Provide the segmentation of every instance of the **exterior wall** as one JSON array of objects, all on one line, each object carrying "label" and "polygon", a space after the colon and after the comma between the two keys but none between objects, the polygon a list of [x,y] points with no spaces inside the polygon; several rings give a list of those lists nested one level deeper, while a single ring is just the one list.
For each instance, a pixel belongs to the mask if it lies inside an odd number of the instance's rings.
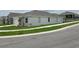
[{"label": "exterior wall", "polygon": [[57,16],[54,16],[50,17],[50,24],[58,23],[58,19]]},{"label": "exterior wall", "polygon": [[26,24],[24,20],[25,25],[26,26],[37,26],[47,24],[49,24],[48,19],[48,17],[28,17],[28,24],[27,22]]},{"label": "exterior wall", "polygon": [[48,19],[48,17],[41,17],[40,20],[40,24],[42,25],[49,24]]},{"label": "exterior wall", "polygon": [[53,16],[51,17],[50,18],[50,24],[59,23],[63,23],[63,17],[61,16]]},{"label": "exterior wall", "polygon": [[[22,18],[20,23],[19,21],[19,17],[12,17],[13,19],[13,24],[16,26],[20,25],[19,26],[21,25],[22,26],[36,26],[48,24],[61,23],[63,22],[63,17],[61,16],[55,16],[49,17],[50,18],[50,22],[48,22],[48,18],[48,17],[44,17],[43,16],[39,17],[25,17],[28,18],[28,23],[26,23],[25,18]],[[0,24],[4,23],[3,22],[3,21],[0,17],[1,21],[0,19]],[[7,23],[7,20],[4,21]]]},{"label": "exterior wall", "polygon": [[62,16],[58,16],[58,21],[59,23],[63,23],[64,21],[64,17]]},{"label": "exterior wall", "polygon": [[[28,23],[25,23],[25,26],[37,26],[42,25],[49,24],[48,19],[48,17],[28,17]],[[25,22],[25,21],[24,20],[24,22]]]},{"label": "exterior wall", "polygon": [[19,17],[13,17],[13,25],[18,26],[19,24]]},{"label": "exterior wall", "polygon": [[40,25],[39,20],[41,20],[37,17],[29,17],[28,20],[28,26],[36,26]]},{"label": "exterior wall", "polygon": [[[12,17],[13,18],[13,23],[15,26],[21,25],[21,26],[39,26],[39,25],[45,25],[46,24],[62,23],[64,21],[64,17],[63,16],[57,16],[57,15],[56,16],[53,15],[53,16],[50,16],[50,17],[49,16],[40,16],[40,17],[36,17],[35,15],[34,17],[25,17],[21,19],[21,22],[19,22],[19,20],[20,18],[19,17]],[[0,18],[0,24],[3,24],[3,18]],[[28,18],[28,23],[26,23],[25,19]],[[50,18],[50,22],[48,22],[48,17]],[[6,20],[5,21],[6,24],[8,21],[7,21],[7,18],[5,18]],[[10,20],[9,22],[11,22]],[[11,20],[11,19],[10,19]]]},{"label": "exterior wall", "polygon": [[59,16],[51,16],[53,17],[49,17],[50,18],[50,22],[48,22],[48,17],[32,17],[28,17],[28,22],[27,24],[24,20],[23,23],[24,21],[24,26],[36,26],[48,24],[61,23],[63,22],[63,17]]}]

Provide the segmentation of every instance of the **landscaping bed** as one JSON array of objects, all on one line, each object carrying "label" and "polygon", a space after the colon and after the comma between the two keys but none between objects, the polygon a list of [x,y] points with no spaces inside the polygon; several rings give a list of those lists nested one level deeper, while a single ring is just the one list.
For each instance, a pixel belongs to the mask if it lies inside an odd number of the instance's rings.
[{"label": "landscaping bed", "polygon": [[51,27],[38,29],[30,30],[19,31],[9,32],[0,32],[0,36],[6,36],[15,35],[28,34],[41,32],[49,31],[58,29],[66,27],[71,25],[78,24],[79,22],[75,22],[75,23],[66,24],[57,26],[53,26]]}]

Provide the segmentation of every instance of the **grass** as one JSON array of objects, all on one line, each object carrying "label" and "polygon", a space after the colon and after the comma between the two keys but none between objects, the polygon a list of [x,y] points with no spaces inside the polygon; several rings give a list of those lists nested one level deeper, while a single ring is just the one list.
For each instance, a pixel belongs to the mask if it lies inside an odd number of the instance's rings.
[{"label": "grass", "polygon": [[4,27],[0,27],[0,30],[11,30],[22,29],[26,29],[38,27],[51,25],[56,25],[54,24],[48,24],[46,25],[34,26],[29,27],[25,26],[14,26]]},{"label": "grass", "polygon": [[[53,24],[49,24],[37,26],[29,26],[31,27],[25,26],[14,26],[4,27],[0,27],[0,30],[13,30],[22,29],[26,29],[38,27],[44,26],[53,25],[59,24],[61,23],[57,23]],[[72,20],[72,22],[73,22],[73,21]],[[65,21],[65,23],[66,23],[66,22]]]},{"label": "grass", "polygon": [[34,33],[42,32],[47,31],[59,29],[64,27],[76,24],[78,24],[79,22],[75,22],[77,23],[72,23],[63,25],[50,27],[46,28],[39,29],[37,30],[38,29],[30,30],[20,31],[8,32],[0,32],[0,36],[4,36],[15,35],[27,34]]}]

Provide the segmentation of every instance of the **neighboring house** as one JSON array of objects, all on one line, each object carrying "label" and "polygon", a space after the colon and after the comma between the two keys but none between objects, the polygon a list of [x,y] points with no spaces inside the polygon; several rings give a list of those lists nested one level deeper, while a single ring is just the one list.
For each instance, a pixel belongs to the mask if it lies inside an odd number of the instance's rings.
[{"label": "neighboring house", "polygon": [[53,14],[43,11],[34,10],[34,11],[29,12],[25,13],[21,14],[23,13],[10,13],[8,16],[8,17],[13,19],[13,24],[17,26],[36,26],[48,24],[61,23],[63,22],[63,16],[59,15],[53,13]]},{"label": "neighboring house", "polygon": [[[61,23],[68,21],[71,21],[75,19],[73,18],[79,18],[79,15],[75,13],[71,12],[65,12],[60,14],[50,13],[43,11],[33,10],[35,11],[31,11],[26,13],[10,13],[7,17],[6,15],[5,20],[3,20],[3,24],[7,23],[8,24],[14,24],[16,26],[36,26],[48,24]],[[3,19],[4,19],[3,17],[2,20]],[[0,19],[1,19],[1,18],[0,18]]]},{"label": "neighboring house", "polygon": [[67,12],[69,11],[62,13],[60,14],[63,15],[64,19],[64,22],[72,21],[77,20],[79,20],[79,14],[71,12]]}]

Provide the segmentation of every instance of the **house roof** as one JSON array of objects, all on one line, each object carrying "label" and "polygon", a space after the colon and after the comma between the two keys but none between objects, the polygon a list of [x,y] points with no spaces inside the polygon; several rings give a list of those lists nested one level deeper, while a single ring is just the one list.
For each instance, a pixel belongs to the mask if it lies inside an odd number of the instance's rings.
[{"label": "house roof", "polygon": [[35,10],[30,12],[25,13],[26,16],[49,16],[56,15],[58,14],[52,13],[51,13],[44,11]]},{"label": "house roof", "polygon": [[22,13],[15,13],[11,12],[7,15],[11,17],[21,16],[24,14]]},{"label": "house roof", "polygon": [[60,14],[55,13],[51,13],[44,11],[36,10],[34,10],[29,12],[23,13],[17,13],[9,12],[11,13],[7,15],[11,17],[15,17],[24,16],[22,17],[27,16],[49,16],[58,15],[62,16],[61,15],[74,14],[77,16],[79,16],[79,14],[78,14],[74,12],[66,11]]},{"label": "house roof", "polygon": [[20,16],[47,16],[58,15],[55,13],[51,13],[44,11],[34,10],[29,12],[23,13],[14,13],[10,12],[10,14],[7,15],[13,17]]},{"label": "house roof", "polygon": [[62,15],[66,15],[70,14],[79,15],[79,14],[78,14],[74,12],[67,11],[60,14]]}]

